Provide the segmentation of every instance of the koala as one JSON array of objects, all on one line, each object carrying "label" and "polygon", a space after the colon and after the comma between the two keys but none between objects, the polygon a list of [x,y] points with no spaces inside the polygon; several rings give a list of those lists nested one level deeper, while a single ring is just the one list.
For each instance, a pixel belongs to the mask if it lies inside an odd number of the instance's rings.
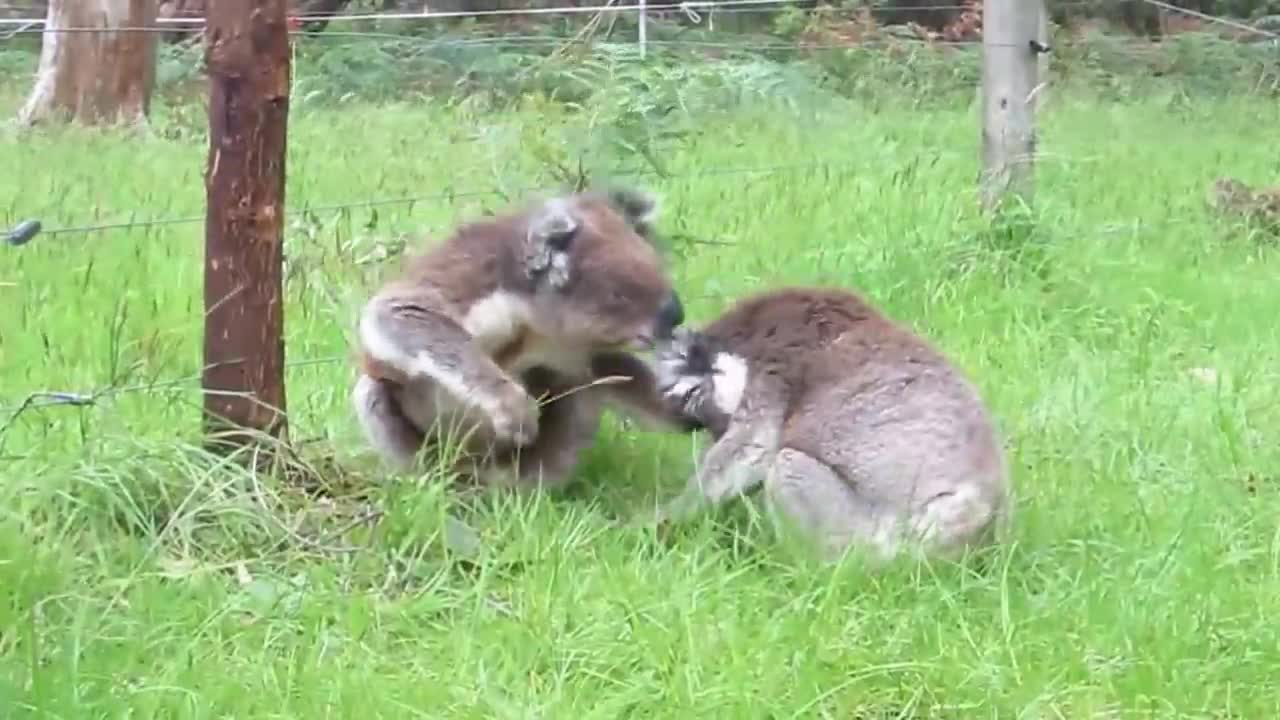
[{"label": "koala", "polygon": [[762,488],[770,515],[792,523],[813,541],[824,560],[833,560],[855,545],[865,549],[872,567],[881,566],[907,549],[919,556],[958,558],[964,550],[988,544],[1007,517],[1010,503],[1006,462],[996,428],[974,386],[929,343],[881,314],[855,293],[827,288],[785,288],[744,298],[700,330],[680,328],[656,350],[657,387],[673,412],[684,416],[715,439],[682,493],[658,507],[658,523],[679,522],[701,510]]},{"label": "koala", "polygon": [[424,449],[437,448],[452,435],[462,453],[454,466],[463,476],[484,486],[557,488],[567,480],[582,450],[591,444],[606,406],[649,426],[693,430],[693,424],[669,412],[656,390],[654,372],[636,352],[652,350],[656,341],[666,339],[684,321],[684,310],[652,238],[657,199],[637,190],[621,189],[577,193],[538,200],[501,214],[461,225],[446,240],[408,263],[402,276],[386,284],[365,304],[358,325],[360,370],[351,394],[357,417],[369,444],[394,468],[409,469]]},{"label": "koala", "polygon": [[1276,228],[1280,228],[1280,188],[1263,188],[1255,190],[1242,181],[1227,177],[1217,178],[1210,187],[1208,195],[1208,203],[1213,209],[1222,214],[1232,214]]}]

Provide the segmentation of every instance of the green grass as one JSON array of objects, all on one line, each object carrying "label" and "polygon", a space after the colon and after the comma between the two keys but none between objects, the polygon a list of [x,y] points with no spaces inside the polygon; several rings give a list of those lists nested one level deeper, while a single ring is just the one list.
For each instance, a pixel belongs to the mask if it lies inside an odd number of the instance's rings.
[{"label": "green grass", "polygon": [[[1007,435],[1019,503],[1010,544],[987,572],[902,567],[877,578],[801,562],[741,508],[698,522],[667,540],[610,523],[678,490],[692,466],[691,440],[606,427],[571,493],[522,501],[492,496],[463,504],[430,478],[386,478],[361,442],[346,400],[353,373],[343,361],[293,365],[288,376],[292,428],[330,483],[323,500],[200,454],[195,383],[112,395],[90,408],[57,407],[23,412],[0,436],[0,716],[17,717],[881,718],[900,717],[1274,717],[1280,710],[1280,512],[1278,264],[1270,247],[1206,214],[1203,189],[1217,174],[1273,183],[1278,108],[1269,100],[1100,102],[1058,92],[1042,116],[1037,231],[1029,240],[984,230],[974,206],[979,137],[974,110],[732,114],[698,119],[707,131],[667,154],[673,177],[647,183],[665,196],[664,229],[726,244],[678,244],[672,262],[695,322],[751,289],[788,282],[852,286],[933,339],[977,380]],[[481,115],[420,104],[298,110],[290,124],[288,355],[292,362],[345,356],[357,306],[389,266],[374,261],[401,234],[432,235],[503,200],[492,195],[304,215],[299,208],[378,197],[547,186],[527,143],[557,119],[526,112]],[[36,238],[29,246],[0,249],[0,423],[30,390],[143,385],[196,374],[201,358],[201,223]],[[204,146],[198,109],[161,108],[165,140],[69,129],[0,137],[0,221],[39,217],[47,227],[202,214]],[[441,538],[447,513],[475,527],[484,545],[468,562],[449,552]],[[718,175],[712,170],[820,161],[827,167]],[[1193,368],[1215,369],[1219,383],[1196,379]]]}]

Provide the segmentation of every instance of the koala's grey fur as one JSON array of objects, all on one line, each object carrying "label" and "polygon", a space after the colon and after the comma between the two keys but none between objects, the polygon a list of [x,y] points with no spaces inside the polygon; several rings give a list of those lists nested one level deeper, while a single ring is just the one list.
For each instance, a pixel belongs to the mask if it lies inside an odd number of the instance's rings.
[{"label": "koala's grey fur", "polygon": [[943,355],[922,338],[887,318],[853,292],[821,288],[787,288],[761,293],[738,302],[702,330],[678,329],[670,342],[660,344],[657,357],[658,388],[676,411],[699,424],[716,439],[683,493],[660,508],[658,521],[677,521],[710,504],[717,504],[763,486],[771,513],[806,530],[829,560],[857,544],[875,566],[889,561],[907,548],[917,554],[951,558],[992,541],[1006,520],[1010,502],[1007,466],[997,429],[974,386]]},{"label": "koala's grey fur", "polygon": [[[423,449],[452,434],[463,449],[460,469],[480,484],[516,487],[555,487],[566,481],[582,450],[592,443],[605,406],[623,408],[656,425],[689,428],[683,419],[666,415],[648,365],[631,351],[650,349],[684,320],[682,307],[650,235],[657,200],[635,190],[557,196],[502,215],[462,225],[446,240],[410,262],[404,276],[384,286],[366,305],[358,327],[363,367],[351,396],[360,422],[371,445],[395,467],[409,468]],[[588,384],[610,375],[630,378],[621,384]]]}]

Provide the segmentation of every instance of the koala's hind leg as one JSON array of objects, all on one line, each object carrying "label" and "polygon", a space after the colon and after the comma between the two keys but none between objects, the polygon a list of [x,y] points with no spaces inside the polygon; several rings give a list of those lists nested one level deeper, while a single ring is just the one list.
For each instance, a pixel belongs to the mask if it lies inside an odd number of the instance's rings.
[{"label": "koala's hind leg", "polygon": [[395,395],[395,389],[392,383],[361,374],[356,381],[352,394],[352,398],[358,420],[368,440],[377,453],[399,469],[409,469],[424,441],[424,435],[404,413]]},{"label": "koala's hind leg", "polygon": [[941,493],[910,510],[874,504],[859,496],[849,483],[827,464],[799,450],[785,448],[780,450],[765,482],[766,497],[775,516],[798,529],[815,541],[824,559],[832,562],[853,546],[864,552],[872,568],[880,567],[908,550],[917,556],[958,559],[965,549],[981,543],[992,526],[994,515],[992,507],[983,501],[977,491],[965,486],[955,491]]},{"label": "koala's hind leg", "polygon": [[796,530],[813,542],[824,560],[834,561],[853,545],[866,552],[874,565],[882,564],[894,555],[897,548],[891,536],[891,528],[886,525],[872,507],[868,506],[830,466],[803,452],[790,448],[783,448],[777,453],[765,481],[765,496],[770,511],[781,526]]},{"label": "koala's hind leg", "polygon": [[1001,523],[1005,519],[1003,507],[989,501],[985,494],[973,485],[963,485],[930,498],[912,514],[910,534],[931,556],[958,561],[966,551],[980,548],[994,541]]}]

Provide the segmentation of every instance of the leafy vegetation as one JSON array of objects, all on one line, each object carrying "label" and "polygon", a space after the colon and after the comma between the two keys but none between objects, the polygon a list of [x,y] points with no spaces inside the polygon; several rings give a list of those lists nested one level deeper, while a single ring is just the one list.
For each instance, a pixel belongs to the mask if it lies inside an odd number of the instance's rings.
[{"label": "leafy vegetation", "polygon": [[[0,700],[4,717],[1056,717],[1273,717],[1280,708],[1278,457],[1280,328],[1266,312],[1280,300],[1271,238],[1206,211],[1204,190],[1218,175],[1274,183],[1275,55],[1205,37],[1180,38],[1135,59],[1132,46],[1093,36],[1058,43],[1056,80],[1041,113],[1037,207],[993,225],[976,211],[976,55],[903,43],[885,50],[727,53],[659,46],[642,62],[621,45],[536,51],[403,38],[347,46],[337,37],[300,44],[290,130],[287,328],[290,412],[307,482],[252,474],[199,450],[198,405],[204,122],[193,50],[168,47],[150,136],[60,127],[0,135],[0,224],[38,216],[47,228],[190,216],[191,222],[44,236],[0,251]],[[1013,538],[989,569],[902,567],[878,577],[814,565],[779,542],[744,504],[665,537],[613,526],[682,485],[696,440],[606,426],[571,492],[555,497],[458,496],[437,473],[387,477],[361,442],[349,409],[347,350],[355,309],[406,246],[533,189],[574,182],[581,175],[636,175],[664,196],[675,271],[695,323],[753,289],[787,282],[850,285],[940,344],[980,384],[1007,436],[1019,499]],[[91,405],[18,408],[31,390],[107,390]],[[407,196],[418,200],[333,209],[353,201]],[[4,86],[0,110],[10,110],[26,88]],[[30,67],[31,56],[0,52],[5,68]]]}]

